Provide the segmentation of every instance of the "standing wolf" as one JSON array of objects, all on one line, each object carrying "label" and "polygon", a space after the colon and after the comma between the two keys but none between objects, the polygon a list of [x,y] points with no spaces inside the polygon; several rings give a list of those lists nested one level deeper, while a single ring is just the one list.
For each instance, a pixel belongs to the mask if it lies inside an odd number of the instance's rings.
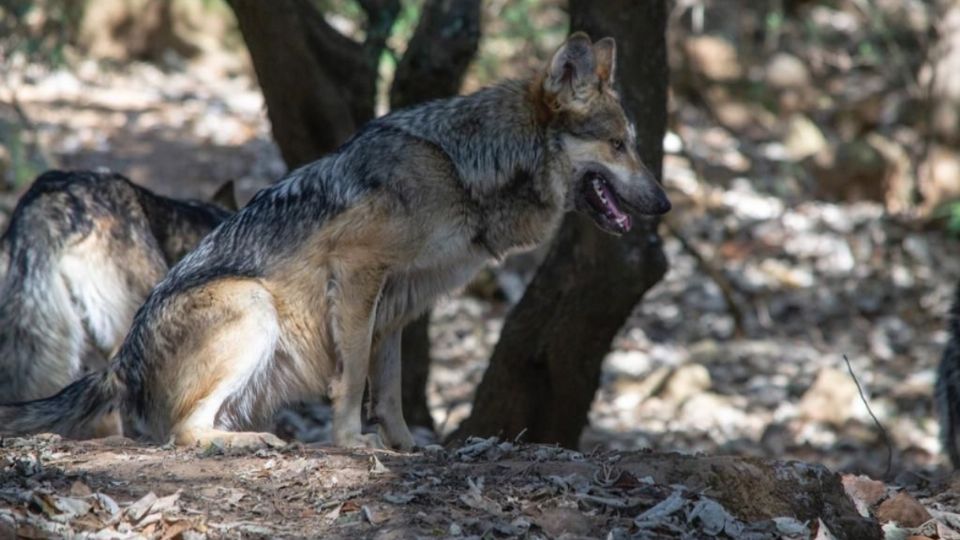
[{"label": "standing wolf", "polygon": [[[295,171],[279,183],[260,192],[251,203],[208,236],[166,276],[137,313],[131,329],[108,370],[85,377],[49,399],[0,407],[0,431],[15,433],[51,430],[68,435],[103,412],[118,406],[155,440],[186,444],[214,442],[242,447],[276,441],[273,435],[254,432],[268,426],[276,409],[287,402],[326,393],[333,401],[333,440],[338,445],[410,448],[414,445],[400,408],[400,330],[437,296],[463,283],[488,260],[548,239],[567,209],[583,210],[603,229],[618,234],[631,230],[630,212],[659,215],[671,208],[666,196],[636,155],[634,134],[614,89],[615,44],[609,37],[594,43],[583,33],[573,34],[558,50],[542,73],[531,80],[506,82],[468,96],[432,102],[372,121],[334,154]],[[368,377],[372,417],[379,421],[379,436],[361,434],[361,405]]]},{"label": "standing wolf", "polygon": [[[48,171],[39,177],[18,202],[4,235],[0,236],[0,403],[52,396],[87,370],[101,370],[126,333],[138,307],[171,267],[232,212],[215,205],[194,201],[182,201],[159,196],[114,173]],[[232,197],[232,184],[229,194],[222,188],[221,198]]]}]

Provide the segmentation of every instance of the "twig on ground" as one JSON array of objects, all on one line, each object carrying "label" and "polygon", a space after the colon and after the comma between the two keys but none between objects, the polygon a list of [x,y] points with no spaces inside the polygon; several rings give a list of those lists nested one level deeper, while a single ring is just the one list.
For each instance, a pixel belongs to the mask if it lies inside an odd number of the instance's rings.
[{"label": "twig on ground", "polygon": [[700,267],[719,288],[734,322],[734,336],[740,338],[745,337],[744,313],[735,296],[735,286],[713,262],[707,259],[697,247],[684,236],[677,226],[672,223],[672,219],[665,217],[662,222],[669,233],[677,239],[684,250],[694,258]]},{"label": "twig on ground", "polygon": [[847,369],[857,388],[859,395],[869,414],[880,431],[887,450],[887,462],[885,471],[883,477],[889,481],[892,470],[893,454],[893,444],[886,429],[878,419],[872,410],[866,397],[859,381],[854,372],[851,364],[846,354],[844,354],[843,358],[846,364]]},{"label": "twig on ground", "polygon": [[[737,299],[735,293],[736,288],[723,272],[715,263],[704,256],[700,249],[684,236],[679,227],[675,222],[674,214],[668,214],[661,219],[666,230],[680,242],[682,248],[695,259],[698,265],[719,288],[734,322],[734,337],[741,338],[746,336],[744,311]],[[688,146],[680,134],[676,132],[681,141],[678,155],[689,162],[697,182],[702,185],[706,184],[705,176],[698,162],[688,150]]]}]

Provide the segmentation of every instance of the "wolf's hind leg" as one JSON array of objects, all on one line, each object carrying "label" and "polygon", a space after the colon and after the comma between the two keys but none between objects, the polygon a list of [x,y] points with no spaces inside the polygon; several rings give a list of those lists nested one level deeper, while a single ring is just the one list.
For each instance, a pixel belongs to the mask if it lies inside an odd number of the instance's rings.
[{"label": "wolf's hind leg", "polygon": [[383,447],[378,436],[361,434],[361,420],[364,389],[370,366],[371,343],[377,302],[383,282],[383,274],[375,269],[365,268],[342,273],[343,278],[331,280],[328,286],[329,321],[336,359],[336,368],[329,394],[333,403],[333,440],[336,445],[348,447]]},{"label": "wolf's hind leg", "polygon": [[89,434],[90,438],[102,438],[112,436],[122,436],[126,435],[123,425],[123,419],[118,408],[102,415],[91,425]]},{"label": "wolf's hind leg", "polygon": [[389,447],[409,452],[414,446],[413,438],[403,416],[401,394],[402,390],[401,375],[401,331],[395,331],[381,338],[371,360],[369,382],[370,380],[371,415],[378,419],[381,436]]},{"label": "wolf's hind leg", "polygon": [[195,292],[196,302],[207,302],[206,307],[194,311],[194,316],[178,322],[184,327],[182,331],[193,333],[185,339],[196,344],[169,365],[179,367],[164,374],[170,393],[172,433],[177,444],[189,444],[219,440],[229,445],[249,447],[259,441],[279,442],[278,438],[270,434],[239,431],[258,425],[257,419],[272,416],[272,411],[259,410],[276,402],[270,394],[278,390],[272,386],[272,364],[279,338],[279,325],[271,294],[254,281],[229,279],[209,285]]}]

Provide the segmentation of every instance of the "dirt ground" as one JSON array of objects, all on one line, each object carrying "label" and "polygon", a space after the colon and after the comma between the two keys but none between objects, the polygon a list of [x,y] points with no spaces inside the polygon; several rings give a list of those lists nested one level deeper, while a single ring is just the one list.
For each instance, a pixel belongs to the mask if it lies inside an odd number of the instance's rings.
[{"label": "dirt ground", "polygon": [[[234,452],[218,448],[183,448],[143,446],[121,438],[84,442],[64,441],[52,435],[8,440],[0,446],[0,538],[414,538],[437,537],[494,538],[811,538],[845,538],[865,540],[882,537],[878,522],[860,515],[855,503],[875,510],[879,499],[893,500],[896,495],[877,482],[868,500],[846,484],[858,479],[836,475],[825,468],[798,463],[771,463],[751,458],[697,458],[675,454],[599,452],[586,455],[557,447],[522,445],[495,439],[471,439],[462,448],[447,450],[433,445],[414,455],[293,444],[283,449]],[[912,518],[911,533],[941,526],[960,516],[948,514],[918,518],[900,510],[897,519]]]}]

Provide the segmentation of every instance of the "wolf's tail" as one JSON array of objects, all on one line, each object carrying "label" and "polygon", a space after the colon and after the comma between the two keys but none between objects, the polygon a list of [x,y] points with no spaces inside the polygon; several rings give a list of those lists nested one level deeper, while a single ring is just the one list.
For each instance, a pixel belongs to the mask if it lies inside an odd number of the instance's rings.
[{"label": "wolf's tail", "polygon": [[114,369],[106,370],[88,375],[74,382],[52,397],[24,402],[0,405],[0,434],[8,436],[22,435],[43,432],[52,432],[68,437],[82,438],[96,432],[103,416],[118,410],[126,393],[126,388]]},{"label": "wolf's tail", "polygon": [[950,336],[938,369],[935,391],[936,407],[940,423],[940,434],[943,451],[947,453],[954,468],[960,468],[960,286],[958,286],[953,304],[950,311],[948,326]]}]

